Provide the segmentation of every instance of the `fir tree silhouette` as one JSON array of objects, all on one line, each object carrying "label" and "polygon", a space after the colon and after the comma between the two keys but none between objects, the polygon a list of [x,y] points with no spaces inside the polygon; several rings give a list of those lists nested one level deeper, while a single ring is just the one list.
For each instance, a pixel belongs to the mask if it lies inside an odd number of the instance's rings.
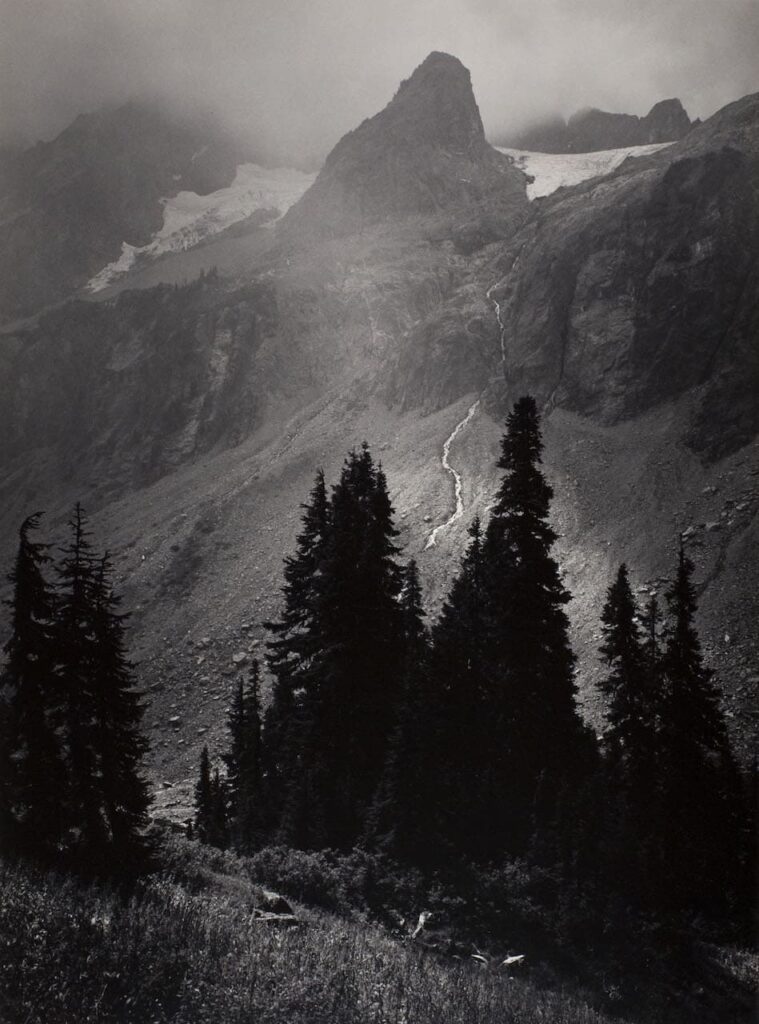
[{"label": "fir tree silhouette", "polygon": [[5,847],[47,856],[52,854],[61,840],[64,826],[65,786],[63,753],[57,728],[60,700],[54,637],[55,596],[43,573],[50,562],[46,546],[31,537],[39,527],[41,512],[24,519],[19,532],[19,547],[14,567],[8,577],[13,589],[11,598],[7,603],[11,610],[11,634],[3,649],[8,659],[0,677],[0,690],[5,690],[0,723],[0,841]]}]

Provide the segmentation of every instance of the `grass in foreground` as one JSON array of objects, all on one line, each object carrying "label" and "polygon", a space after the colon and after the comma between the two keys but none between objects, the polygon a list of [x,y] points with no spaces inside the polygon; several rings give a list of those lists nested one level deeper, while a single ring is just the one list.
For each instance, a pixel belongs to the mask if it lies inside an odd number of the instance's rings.
[{"label": "grass in foreground", "polygon": [[91,1024],[116,1021],[126,1024],[177,1024],[254,1022],[261,1024],[500,1024],[604,1024],[606,1019],[579,1000],[560,993],[539,991],[529,982],[513,980],[465,962],[442,963],[409,943],[397,941],[369,923],[341,919],[321,911],[300,911],[301,927],[283,930],[252,920],[256,889],[243,872],[204,869],[191,877],[157,875],[138,884],[127,898],[103,886],[88,885],[54,874],[6,864],[0,866],[0,1019],[6,1024]]},{"label": "grass in foreground", "polygon": [[[382,903],[390,907],[430,905],[414,876],[372,878],[360,854],[341,857],[270,848],[246,859],[163,834],[158,845],[161,871],[132,885],[128,892],[23,865],[0,862],[0,1024],[371,1024],[611,1024],[682,1024],[750,1021],[759,965],[753,954],[691,938],[679,963],[671,951],[641,960],[631,954],[643,939],[628,928],[624,933],[632,951],[621,974],[608,950],[584,951],[565,934],[566,951],[585,963],[584,982],[571,972],[561,975],[539,960],[545,934],[529,954],[529,976],[510,978],[498,967],[481,969],[463,952],[460,958],[434,955],[408,938],[394,938],[374,922],[367,896],[381,886]],[[299,926],[288,929],[256,920],[252,911],[261,901],[261,883],[298,901]],[[500,880],[498,902],[512,932],[518,930],[519,880],[508,876]],[[471,907],[480,928],[485,929],[488,908]]]}]

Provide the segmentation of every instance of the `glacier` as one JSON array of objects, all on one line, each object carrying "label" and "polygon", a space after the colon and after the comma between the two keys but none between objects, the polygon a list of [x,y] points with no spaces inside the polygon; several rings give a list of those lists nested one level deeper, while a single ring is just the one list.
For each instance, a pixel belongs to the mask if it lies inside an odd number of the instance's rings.
[{"label": "glacier", "polygon": [[124,242],[118,259],[108,264],[88,281],[86,288],[91,293],[102,291],[132,269],[138,261],[154,259],[164,254],[188,249],[242,221],[259,211],[272,211],[272,222],[282,216],[303,194],[312,183],[316,175],[289,168],[265,168],[253,163],[238,165],[235,178],[231,185],[206,195],[181,190],[177,195],[163,199],[163,225],[147,245],[137,247]]},{"label": "glacier", "polygon": [[668,142],[578,154],[553,154],[502,147],[494,147],[512,160],[515,166],[533,179],[527,186],[527,195],[530,200],[549,195],[561,187],[575,185],[585,180],[610,174],[627,158],[645,156],[672,144]]}]

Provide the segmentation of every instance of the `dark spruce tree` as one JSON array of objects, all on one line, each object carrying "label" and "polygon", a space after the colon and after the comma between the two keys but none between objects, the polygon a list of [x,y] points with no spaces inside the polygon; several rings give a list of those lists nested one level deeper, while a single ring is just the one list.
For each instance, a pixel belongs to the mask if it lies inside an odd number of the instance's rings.
[{"label": "dark spruce tree", "polygon": [[621,564],[614,583],[610,586],[602,613],[603,642],[600,651],[607,670],[598,683],[606,699],[605,719],[608,725],[604,738],[607,759],[619,773],[621,783],[646,805],[650,806],[656,774],[655,766],[658,693],[654,690],[649,672],[656,655],[650,625],[646,645],[639,626],[639,612],[633,596],[626,564]]},{"label": "dark spruce tree", "polygon": [[598,684],[606,700],[605,716],[607,727],[604,737],[605,768],[609,774],[614,796],[603,804],[608,833],[607,852],[610,857],[609,869],[617,884],[624,884],[642,898],[649,890],[655,863],[653,852],[659,823],[657,819],[659,779],[658,738],[658,705],[661,698],[658,664],[657,609],[655,598],[649,603],[644,634],[640,630],[638,609],[631,589],[627,567],[622,563],[608,592],[602,615],[603,642],[600,649],[606,670]]},{"label": "dark spruce tree", "polygon": [[436,849],[433,809],[438,802],[440,758],[435,762],[435,747],[431,742],[437,709],[429,685],[429,635],[424,623],[425,615],[417,562],[412,559],[406,567],[400,600],[403,635],[402,689],[397,718],[391,737],[381,779],[365,828],[365,845],[379,850],[397,859],[421,865],[430,860],[430,851]]},{"label": "dark spruce tree", "polygon": [[68,815],[66,845],[83,859],[91,853],[98,864],[107,843],[107,832],[101,799],[101,790],[99,782],[97,709],[99,704],[98,684],[94,668],[98,660],[95,625],[97,563],[89,540],[90,536],[83,508],[77,502],[70,524],[71,538],[58,567],[59,593],[56,635],[62,702],[62,721],[67,773],[67,811]]},{"label": "dark spruce tree", "polygon": [[108,872],[133,869],[145,851],[144,833],[149,803],[148,787],[141,775],[141,764],[148,747],[140,731],[143,710],[135,684],[133,669],[126,656],[124,630],[126,618],[119,610],[120,599],[112,593],[112,569],[108,556],[97,560],[92,550],[84,510],[77,504],[70,524],[71,538],[59,567],[59,593],[55,631],[62,701],[62,722],[67,773],[68,845],[73,856],[93,870]]},{"label": "dark spruce tree", "polygon": [[139,770],[147,746],[140,732],[142,710],[125,650],[124,621],[111,585],[111,567],[107,556],[97,562],[90,546],[84,513],[78,504],[70,524],[72,536],[58,569],[58,592],[53,596],[41,570],[48,559],[43,546],[32,541],[29,533],[37,527],[38,516],[31,517],[22,525],[19,555],[13,572],[12,635],[6,647],[9,660],[2,676],[10,695],[5,705],[7,776],[4,772],[3,803],[14,833],[23,851],[51,856],[89,872],[110,873],[131,872],[144,863],[148,792]]},{"label": "dark spruce tree", "polygon": [[150,799],[147,782],[142,775],[143,760],[148,750],[148,744],[141,731],[144,710],[136,684],[134,669],[126,654],[125,627],[129,616],[120,612],[121,598],[114,593],[112,583],[113,569],[107,552],[100,561],[93,579],[92,620],[95,659],[92,665],[96,746],[95,750],[101,802],[107,828],[107,861],[111,868],[118,866],[126,870],[146,853],[145,837]]},{"label": "dark spruce tree", "polygon": [[2,761],[0,768],[0,843],[29,854],[50,856],[60,844],[64,828],[65,784],[63,755],[57,728],[60,700],[53,629],[55,610],[54,595],[44,575],[44,569],[50,561],[45,545],[32,539],[41,518],[39,513],[28,517],[21,525],[17,558],[9,577],[13,596],[7,603],[11,611],[11,635],[4,647],[7,661],[0,677],[0,694]]},{"label": "dark spruce tree", "polygon": [[229,844],[229,826],[227,793],[225,781],[221,778],[218,768],[215,768],[211,781],[211,825],[210,844],[220,849],[226,849]]},{"label": "dark spruce tree", "polygon": [[348,848],[358,841],[385,762],[389,737],[395,722],[402,673],[403,627],[398,597],[401,587],[401,570],[396,561],[395,531],[384,473],[375,467],[367,445],[347,458],[330,502],[330,527],[317,587],[319,645],[310,667],[306,696],[306,709],[309,731],[306,747],[308,762],[317,766],[311,785],[323,818],[326,840],[331,847]]},{"label": "dark spruce tree", "polygon": [[742,876],[741,785],[731,750],[713,674],[704,662],[695,622],[697,603],[693,579],[694,567],[681,542],[675,579],[667,595],[668,619],[665,627],[663,660],[664,692],[661,707],[660,741],[661,823],[661,895],[664,905],[676,911],[724,914],[735,908],[736,886]]},{"label": "dark spruce tree", "polygon": [[[300,762],[307,725],[304,719],[304,704],[307,673],[319,643],[320,627],[317,619],[316,584],[320,572],[329,526],[329,504],[323,470],[319,470],[308,502],[301,506],[303,511],[301,531],[297,538],[295,554],[285,559],[282,609],[279,619],[265,624],[272,635],[267,644],[267,664],[273,678],[271,699],[264,718],[263,766],[267,803],[274,811],[272,825],[284,830],[279,838],[297,843],[308,831],[308,807],[303,807],[297,793],[309,768]],[[287,814],[281,814],[284,803],[289,803]]]},{"label": "dark spruce tree", "polygon": [[495,844],[515,854],[525,851],[529,839],[544,845],[570,792],[574,790],[592,758],[593,744],[583,726],[575,704],[574,659],[568,636],[568,622],[565,607],[570,599],[551,551],[557,536],[548,521],[552,490],[541,470],[543,445],[536,402],[528,395],[518,400],[509,416],[498,465],[504,473],[484,539],[484,556],[489,624],[487,700],[491,730],[486,746],[492,767],[487,787],[491,813],[491,835]]},{"label": "dark spruce tree", "polygon": [[[389,736],[395,720],[402,670],[402,624],[398,596],[401,586],[391,507],[384,475],[374,464],[367,445],[348,456],[323,517],[325,528],[315,545],[319,558],[305,559],[302,541],[296,556],[308,581],[300,587],[305,612],[301,625],[280,631],[282,640],[270,661],[277,683],[289,679],[284,692],[291,703],[285,722],[290,752],[279,760],[287,765],[279,827],[280,838],[298,845],[349,847],[362,835],[366,816],[384,764]],[[267,717],[266,746],[275,748],[273,757],[267,750],[266,765],[276,762],[276,748],[282,744],[279,721],[271,738]],[[293,589],[285,578],[285,612]],[[311,508],[318,507],[312,495]]]},{"label": "dark spruce tree", "polygon": [[193,833],[201,843],[211,844],[214,831],[214,798],[209,753],[207,745],[203,745],[199,766],[199,773],[194,792],[194,812]]},{"label": "dark spruce tree", "polygon": [[251,852],[262,843],[266,823],[262,782],[260,670],[258,661],[254,659],[251,665],[247,686],[241,677],[237,684],[228,720],[229,748],[223,759],[226,766],[229,830],[232,843],[241,852]]},{"label": "dark spruce tree", "polygon": [[482,532],[479,519],[475,518],[469,530],[470,542],[437,623],[433,627],[426,696],[427,709],[421,711],[428,719],[424,733],[426,765],[421,766],[428,777],[429,802],[424,811],[429,838],[430,852],[445,861],[463,855],[477,858],[490,855],[493,849],[491,816],[495,811],[490,781],[496,755],[490,737],[492,707],[489,703],[488,651],[490,622]]}]

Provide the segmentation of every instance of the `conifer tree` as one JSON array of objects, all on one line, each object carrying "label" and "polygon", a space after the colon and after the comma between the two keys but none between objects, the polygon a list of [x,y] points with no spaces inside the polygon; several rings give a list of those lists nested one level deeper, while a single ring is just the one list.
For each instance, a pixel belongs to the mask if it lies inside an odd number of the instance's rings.
[{"label": "conifer tree", "polygon": [[143,760],[149,746],[141,731],[143,708],[136,686],[133,667],[126,655],[125,628],[128,616],[118,611],[122,600],[113,591],[112,580],[113,571],[108,552],[101,558],[93,580],[93,604],[92,619],[95,659],[91,667],[95,700],[95,751],[100,793],[107,829],[108,859],[112,866],[116,860],[126,867],[145,851],[144,834],[150,800],[147,784],[141,773]]},{"label": "conifer tree", "polygon": [[359,838],[383,768],[390,734],[395,722],[402,673],[403,629],[398,597],[402,585],[390,501],[383,471],[375,467],[367,444],[347,458],[330,502],[330,526],[317,587],[319,646],[310,667],[306,695],[308,762],[319,766],[310,782],[323,816],[328,844],[347,848]]},{"label": "conifer tree", "polygon": [[660,637],[661,625],[661,613],[658,598],[654,595],[649,598],[644,611],[642,624],[643,628],[642,642],[645,665],[645,670],[654,693],[660,694],[661,690],[662,657]]},{"label": "conifer tree", "polygon": [[434,845],[433,825],[430,815],[440,781],[437,772],[440,766],[430,763],[434,750],[429,741],[436,711],[429,685],[429,637],[424,622],[425,615],[417,563],[413,558],[406,567],[400,600],[404,646],[402,691],[397,718],[390,741],[381,779],[366,825],[365,843],[397,858],[418,864],[424,863]]},{"label": "conifer tree", "polygon": [[226,849],[229,844],[229,829],[227,796],[225,782],[221,778],[218,768],[215,768],[211,781],[211,815],[210,819],[211,829],[209,840],[210,844],[220,849]]},{"label": "conifer tree", "polygon": [[194,833],[201,843],[210,844],[214,833],[214,798],[211,773],[209,751],[207,745],[203,745],[201,753],[199,768],[199,775],[195,786],[194,797]]},{"label": "conifer tree", "polygon": [[30,532],[38,526],[38,516],[32,516],[22,525],[20,549],[13,574],[13,633],[6,649],[10,657],[3,676],[11,695],[7,704],[7,776],[4,780],[4,804],[24,850],[70,857],[75,854],[88,870],[108,871],[138,864],[136,855],[146,852],[143,836],[149,795],[139,767],[147,746],[139,731],[142,710],[125,650],[124,621],[111,585],[111,567],[107,555],[97,563],[91,548],[83,510],[77,504],[71,524],[72,538],[58,569],[59,594],[55,596],[43,577],[42,568],[49,559],[44,546],[31,541]]},{"label": "conifer tree", "polygon": [[228,720],[230,746],[228,751],[223,757],[227,770],[226,774],[229,824],[230,835],[236,848],[244,852],[251,852],[263,837],[264,817],[262,782],[260,673],[258,661],[254,659],[251,665],[247,687],[241,677],[238,682]]},{"label": "conifer tree", "polygon": [[490,781],[498,753],[489,741],[493,706],[487,701],[490,690],[488,671],[490,612],[486,587],[486,570],[483,535],[479,518],[475,518],[469,530],[470,542],[438,620],[433,628],[429,675],[428,770],[439,782],[434,802],[435,819],[430,828],[440,855],[445,858],[453,855],[486,856],[491,852],[493,802]]},{"label": "conifer tree", "polygon": [[[401,676],[402,628],[398,597],[401,586],[390,499],[382,469],[375,467],[367,445],[349,456],[327,506],[324,502],[323,478],[319,478],[306,513],[295,559],[286,569],[285,608],[270,646],[270,665],[275,676],[276,714],[267,717],[265,733],[267,780],[272,773],[282,792],[279,838],[299,845],[348,847],[358,839],[384,763],[390,732],[394,724]],[[289,748],[283,756],[283,735]]]},{"label": "conifer tree", "polygon": [[0,677],[0,699],[2,710],[2,763],[0,770],[0,842],[31,852],[50,855],[60,841],[63,829],[62,812],[65,799],[62,752],[56,726],[59,697],[53,637],[55,598],[42,570],[51,561],[46,552],[47,546],[34,540],[32,535],[38,528],[41,513],[28,517],[21,525],[15,565],[9,576],[13,596],[7,603],[11,610],[11,635],[4,648],[8,660]]},{"label": "conifer tree", "polygon": [[663,899],[672,909],[724,912],[735,895],[735,882],[740,876],[740,784],[712,671],[705,666],[695,622],[697,603],[693,581],[694,567],[681,542],[675,579],[667,596],[669,616],[666,626],[663,659],[665,687],[661,708],[662,864]]},{"label": "conifer tree", "polygon": [[522,850],[531,832],[549,827],[557,812],[557,794],[569,788],[572,778],[585,770],[593,749],[575,706],[574,659],[568,636],[568,619],[564,609],[570,598],[562,583],[558,566],[550,552],[557,536],[547,521],[553,492],[541,470],[543,445],[536,402],[528,395],[518,400],[509,416],[498,465],[504,472],[484,541],[490,638],[488,672],[492,689],[488,699],[491,711],[494,774],[491,783],[493,807],[493,836],[514,852]]},{"label": "conifer tree", "polygon": [[[272,697],[265,715],[263,766],[266,777],[267,800],[270,806],[281,807],[285,801],[291,798],[294,779],[306,769],[298,762],[304,742],[305,723],[303,709],[306,674],[317,647],[320,630],[317,619],[316,584],[324,552],[329,524],[329,504],[323,470],[319,470],[308,502],[301,506],[303,511],[301,531],[297,538],[295,555],[285,558],[282,612],[278,620],[265,624],[273,636],[267,643],[267,664],[273,676]],[[294,839],[294,834],[284,838]]]},{"label": "conifer tree", "polygon": [[94,668],[98,660],[95,625],[96,560],[89,539],[86,517],[78,502],[69,525],[71,538],[58,569],[60,592],[56,625],[56,639],[62,700],[62,723],[66,755],[68,832],[67,845],[78,851],[95,851],[98,858],[107,843],[107,829],[102,806],[97,763],[98,728],[97,713],[99,698]]},{"label": "conifer tree", "polygon": [[656,631],[657,607],[655,597],[648,605],[644,635],[638,625],[638,611],[630,584],[627,567],[623,562],[609,591],[602,613],[603,642],[600,649],[607,670],[599,685],[606,699],[605,716],[608,726],[604,739],[606,762],[613,787],[613,799],[606,802],[603,809],[611,831],[607,852],[611,854],[613,871],[617,884],[623,884],[640,894],[650,886],[650,872],[656,868],[652,850],[657,830],[658,762],[657,706],[660,696],[658,689],[658,643]]},{"label": "conifer tree", "polygon": [[656,697],[648,674],[649,664],[656,654],[651,650],[656,638],[648,632],[648,655],[638,623],[638,611],[630,585],[627,567],[623,562],[614,583],[610,586],[602,615],[603,642],[600,649],[608,671],[599,684],[607,700],[605,716],[609,726],[605,738],[608,755],[621,772],[623,783],[631,790],[637,790],[641,798],[650,805],[653,761],[656,743]]}]

